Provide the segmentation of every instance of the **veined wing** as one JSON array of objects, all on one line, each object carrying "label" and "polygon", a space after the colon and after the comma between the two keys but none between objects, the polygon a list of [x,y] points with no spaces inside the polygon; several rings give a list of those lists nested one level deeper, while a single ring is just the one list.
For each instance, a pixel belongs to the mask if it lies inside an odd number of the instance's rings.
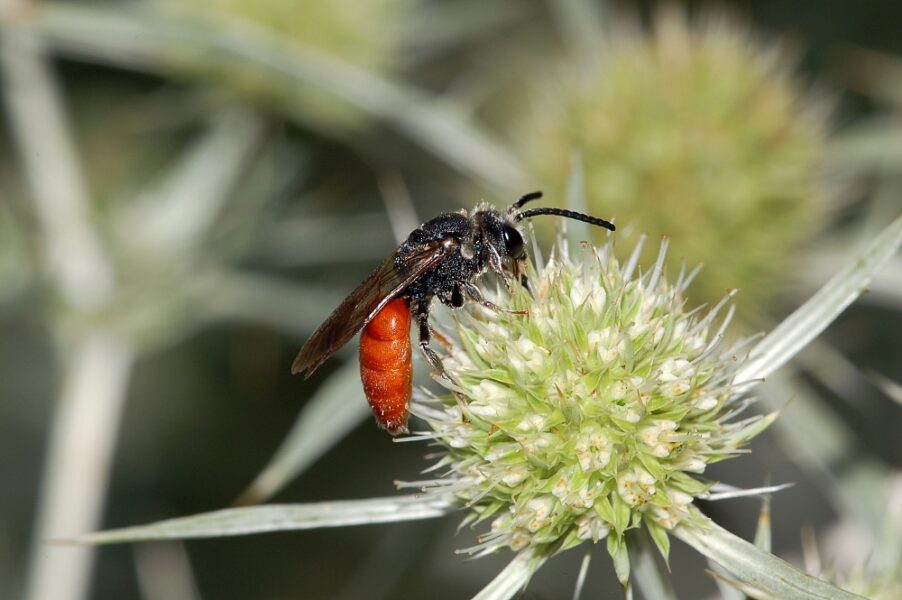
[{"label": "veined wing", "polygon": [[424,244],[421,249],[399,260],[397,252],[382,264],[343,301],[312,335],[296,356],[291,369],[292,375],[304,370],[306,378],[368,323],[385,305],[425,272],[438,265],[458,244],[452,237],[447,239]]}]

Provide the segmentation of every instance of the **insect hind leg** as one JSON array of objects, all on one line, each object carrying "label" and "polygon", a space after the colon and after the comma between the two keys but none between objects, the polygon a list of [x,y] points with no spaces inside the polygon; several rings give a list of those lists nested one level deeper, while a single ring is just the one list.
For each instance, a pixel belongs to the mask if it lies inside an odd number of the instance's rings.
[{"label": "insect hind leg", "polygon": [[421,301],[417,303],[415,314],[419,330],[419,347],[422,353],[432,368],[433,373],[450,380],[450,378],[445,371],[441,358],[437,354],[430,346],[431,332],[431,328],[428,321],[429,317],[429,313],[428,302]]},{"label": "insect hind leg", "polygon": [[[437,342],[450,345],[450,341],[429,326],[429,301],[420,301],[416,303],[415,314],[419,330],[419,348],[433,369],[433,373],[444,378],[453,384],[457,384],[445,370],[441,359],[429,345],[431,334],[435,332]],[[457,389],[451,389],[460,409],[462,423],[469,422],[466,411],[467,399]]]}]

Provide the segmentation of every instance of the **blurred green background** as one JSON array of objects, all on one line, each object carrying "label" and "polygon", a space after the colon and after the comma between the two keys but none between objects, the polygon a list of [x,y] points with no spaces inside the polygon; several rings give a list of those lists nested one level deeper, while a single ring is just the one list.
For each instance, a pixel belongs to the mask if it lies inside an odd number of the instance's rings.
[{"label": "blurred green background", "polygon": [[[93,505],[103,527],[117,527],[230,506],[265,467],[310,399],[354,354],[349,346],[308,381],[288,375],[293,354],[329,311],[419,223],[443,211],[469,208],[484,199],[501,206],[534,189],[545,188],[547,205],[566,206],[569,173],[582,171],[592,214],[616,218],[627,251],[638,233],[670,236],[671,259],[705,263],[692,303],[709,302],[738,286],[741,331],[764,330],[799,304],[872,234],[902,211],[902,4],[884,1],[685,3],[500,0],[224,0],[42,3],[20,0],[0,5],[4,112],[0,135],[0,598],[20,598],[28,585],[31,556],[40,506]],[[773,498],[774,553],[797,562],[808,530],[837,571],[870,553],[883,527],[902,455],[902,261],[898,256],[864,299],[848,310],[819,343],[761,391],[766,403],[789,404],[777,426],[753,443],[753,454],[708,474],[738,485],[797,482]],[[101,548],[81,598],[462,598],[477,592],[508,561],[504,556],[468,561],[453,553],[471,539],[451,519],[196,542]],[[422,444],[395,444],[366,417],[345,435],[337,430],[322,456],[275,495],[274,502],[298,502],[391,495],[394,479],[409,479],[424,466]],[[524,598],[569,597],[581,557],[574,553],[543,568]],[[716,591],[699,556],[676,550],[670,562],[680,597],[701,598]],[[753,534],[759,504],[738,500],[704,507],[717,521],[747,538]],[[74,467],[68,489],[41,485],[54,431],[77,431],[59,459]],[[587,586],[596,597],[621,597],[612,569],[595,569]],[[364,405],[357,390],[346,401]]]}]

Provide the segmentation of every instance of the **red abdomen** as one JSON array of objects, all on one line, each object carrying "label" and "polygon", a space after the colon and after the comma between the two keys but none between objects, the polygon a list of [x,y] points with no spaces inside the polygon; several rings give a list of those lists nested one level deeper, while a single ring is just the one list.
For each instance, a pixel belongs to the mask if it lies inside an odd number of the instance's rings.
[{"label": "red abdomen", "polygon": [[406,300],[397,298],[388,303],[364,328],[360,337],[360,357],[361,377],[365,394],[379,425],[393,435],[407,432],[408,406],[412,387],[411,346],[409,337],[410,311]]}]

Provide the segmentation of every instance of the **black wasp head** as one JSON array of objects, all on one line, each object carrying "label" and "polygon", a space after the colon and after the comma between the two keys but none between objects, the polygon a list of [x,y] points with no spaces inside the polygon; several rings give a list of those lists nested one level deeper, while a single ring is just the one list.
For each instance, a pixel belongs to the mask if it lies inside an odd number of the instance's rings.
[{"label": "black wasp head", "polygon": [[502,236],[506,253],[509,257],[515,260],[521,260],[526,258],[525,245],[523,237],[519,230],[513,224],[505,223],[502,226]]},{"label": "black wasp head", "polygon": [[616,226],[605,220],[569,210],[552,208],[538,208],[521,210],[526,203],[542,197],[542,192],[536,191],[525,195],[509,207],[506,214],[489,207],[478,208],[475,214],[476,228],[479,232],[478,237],[482,238],[490,253],[489,265],[498,271],[503,259],[508,259],[516,264],[526,259],[525,243],[523,234],[518,224],[522,220],[542,215],[560,216],[603,227],[614,232]]}]

